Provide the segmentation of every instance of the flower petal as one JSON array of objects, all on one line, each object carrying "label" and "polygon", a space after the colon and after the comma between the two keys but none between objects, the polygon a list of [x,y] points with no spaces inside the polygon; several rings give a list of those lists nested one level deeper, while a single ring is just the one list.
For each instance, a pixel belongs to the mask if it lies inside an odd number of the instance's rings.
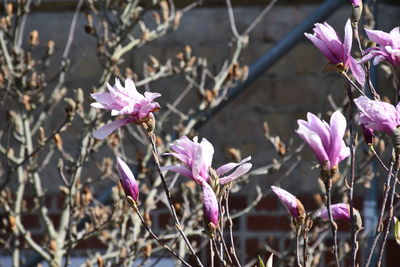
[{"label": "flower petal", "polygon": [[169,171],[177,173],[187,177],[191,179],[193,179],[192,173],[184,166],[180,164],[176,165],[173,165],[161,167],[161,171]]},{"label": "flower petal", "polygon": [[219,182],[220,184],[224,184],[232,181],[238,178],[246,173],[251,169],[252,165],[251,163],[245,163],[241,165],[233,172],[233,173],[227,176],[219,178]]},{"label": "flower petal", "polygon": [[112,122],[107,124],[95,131],[94,131],[92,135],[97,139],[99,139],[101,140],[105,138],[118,128],[123,126],[131,122],[132,121],[128,118],[121,118],[123,119],[118,119]]},{"label": "flower petal", "polygon": [[[350,212],[349,205],[344,203],[341,203],[337,204],[331,205],[331,209],[332,215],[333,220],[344,220],[350,222]],[[327,207],[324,207],[320,212],[318,216],[319,217],[323,219],[328,220],[329,219]]]},{"label": "flower petal", "polygon": [[225,164],[219,167],[216,171],[216,173],[219,175],[217,176],[221,176],[232,170],[238,166],[243,164],[251,160],[251,156],[250,156],[240,161],[242,162],[237,163],[233,163],[233,162]]},{"label": "flower petal", "polygon": [[343,59],[346,63],[348,57],[350,57],[352,45],[353,36],[352,33],[352,29],[350,19],[348,19],[345,26],[344,38],[343,47]]}]

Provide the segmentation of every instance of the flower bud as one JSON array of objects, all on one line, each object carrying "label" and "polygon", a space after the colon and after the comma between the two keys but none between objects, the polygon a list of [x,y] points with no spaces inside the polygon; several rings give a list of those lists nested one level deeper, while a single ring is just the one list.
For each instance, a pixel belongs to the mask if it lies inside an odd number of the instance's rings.
[{"label": "flower bud", "polygon": [[[334,221],[338,220],[342,220],[351,223],[350,210],[350,208],[348,204],[344,203],[341,203],[337,204],[331,205],[331,209],[332,217]],[[353,212],[357,229],[360,230],[362,229],[362,221],[360,213],[355,209],[353,207]],[[326,220],[329,220],[328,211],[326,207],[321,210],[321,211],[318,216],[319,217]]]},{"label": "flower bud", "polygon": [[127,165],[122,159],[118,158],[117,159],[117,166],[120,177],[120,182],[123,189],[127,197],[128,197],[132,198],[135,202],[138,200],[139,192],[138,185],[133,174],[130,169]]},{"label": "flower bud", "polygon": [[394,233],[395,239],[398,245],[399,244],[400,246],[400,224],[399,220],[395,217],[393,217],[394,223]]},{"label": "flower bud", "polygon": [[375,139],[373,130],[372,129],[367,127],[363,124],[360,124],[364,140],[368,146],[373,146],[374,144]]},{"label": "flower bud", "polygon": [[357,23],[360,19],[362,14],[363,9],[363,5],[362,0],[350,0],[351,3],[353,7],[352,6],[351,20],[353,23]]},{"label": "flower bud", "polygon": [[207,223],[211,232],[214,232],[218,227],[219,217],[218,202],[214,192],[208,183],[204,181],[201,186],[202,186],[203,194],[203,204],[204,216]]},{"label": "flower bud", "polygon": [[304,218],[305,212],[304,206],[302,204],[295,196],[285,190],[275,186],[271,186],[272,191],[276,194],[282,203],[291,215],[292,217],[296,219],[300,219]]}]

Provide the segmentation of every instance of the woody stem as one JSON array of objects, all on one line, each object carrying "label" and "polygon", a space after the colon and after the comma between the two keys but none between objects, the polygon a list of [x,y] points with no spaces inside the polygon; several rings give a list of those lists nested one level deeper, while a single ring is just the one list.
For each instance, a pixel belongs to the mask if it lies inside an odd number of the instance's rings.
[{"label": "woody stem", "polygon": [[331,208],[331,193],[332,183],[332,179],[330,176],[325,182],[326,193],[327,205],[328,216],[331,228],[333,239],[334,245],[333,245],[336,264],[337,267],[339,267],[340,266],[338,253],[337,236],[337,226],[333,219]]}]

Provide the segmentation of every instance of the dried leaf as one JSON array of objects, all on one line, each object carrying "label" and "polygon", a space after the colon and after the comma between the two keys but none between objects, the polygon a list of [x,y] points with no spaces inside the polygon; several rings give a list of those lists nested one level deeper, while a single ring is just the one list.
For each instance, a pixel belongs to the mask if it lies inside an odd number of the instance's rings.
[{"label": "dried leaf", "polygon": [[35,46],[39,44],[39,34],[37,30],[34,30],[30,32],[29,37],[29,42],[31,46]]},{"label": "dried leaf", "polygon": [[53,138],[54,141],[58,150],[61,151],[63,150],[63,141],[60,134],[58,133],[56,133]]},{"label": "dried leaf", "polygon": [[167,22],[169,18],[169,7],[167,1],[163,0],[161,2],[160,0],[160,5],[162,16],[164,22]]}]

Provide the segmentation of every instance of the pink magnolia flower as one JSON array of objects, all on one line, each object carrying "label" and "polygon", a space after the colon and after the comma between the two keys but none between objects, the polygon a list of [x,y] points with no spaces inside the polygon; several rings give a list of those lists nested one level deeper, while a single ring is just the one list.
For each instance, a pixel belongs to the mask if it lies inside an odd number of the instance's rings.
[{"label": "pink magnolia flower", "polygon": [[91,106],[103,109],[111,110],[111,116],[123,115],[124,117],[107,124],[94,132],[93,136],[98,139],[103,139],[105,138],[118,128],[132,122],[137,123],[145,121],[152,115],[152,113],[160,108],[159,104],[153,100],[162,95],[158,93],[145,92],[143,95],[138,92],[133,81],[130,79],[125,79],[125,88],[121,85],[120,81],[116,78],[114,86],[107,84],[107,88],[109,92],[90,94],[97,102],[92,103]]},{"label": "pink magnolia flower", "polygon": [[204,216],[210,228],[210,230],[214,230],[218,227],[219,213],[218,202],[215,194],[213,190],[209,184],[207,182],[203,181],[201,184],[202,189],[203,193],[203,206]]},{"label": "pink magnolia flower", "polygon": [[361,65],[351,56],[352,40],[352,32],[351,23],[349,19],[346,24],[345,29],[344,41],[343,43],[333,28],[327,23],[315,23],[314,34],[305,33],[305,35],[322,53],[333,65],[343,64],[345,72],[350,69],[353,75],[358,82],[363,85],[365,81],[365,76],[364,71]]},{"label": "pink magnolia flower", "polygon": [[362,59],[361,63],[373,59],[373,64],[376,65],[382,61],[385,60],[392,64],[394,66],[400,66],[400,27],[396,27],[388,33],[378,30],[373,30],[365,29],[367,35],[369,39],[379,46],[372,47],[366,50],[366,53]]},{"label": "pink magnolia flower", "polygon": [[272,191],[275,193],[286,208],[293,218],[298,218],[304,215],[305,212],[304,207],[300,201],[293,195],[287,191],[281,188],[275,186],[271,186]]},{"label": "pink magnolia flower", "polygon": [[354,101],[358,108],[360,112],[359,123],[371,129],[379,131],[383,131],[387,133],[392,134],[394,129],[400,125],[400,103],[395,107],[388,103],[376,100],[372,100],[365,96],[362,96],[355,99]]},{"label": "pink magnolia flower", "polygon": [[332,115],[330,121],[330,125],[313,114],[308,112],[307,117],[308,121],[298,120],[298,125],[299,127],[296,131],[299,135],[312,149],[321,164],[327,163],[329,169],[335,168],[339,163],[350,155],[350,149],[345,144],[343,139],[347,124],[345,118],[340,111],[335,111]]},{"label": "pink magnolia flower", "polygon": [[[183,136],[174,144],[170,146],[172,153],[166,153],[166,155],[171,155],[180,160],[183,164],[162,167],[162,170],[166,170],[178,173],[192,179],[201,185],[203,181],[209,182],[209,170],[211,166],[214,150],[213,146],[207,139],[203,138],[199,144],[198,137],[194,137],[192,142],[188,137]],[[249,171],[252,165],[251,163],[246,163],[252,158],[249,157],[238,163],[230,163],[223,165],[216,170],[216,173],[219,177],[219,183],[224,184],[232,181],[236,179]],[[228,175],[224,175],[232,171],[234,171]],[[221,177],[222,175],[226,176]]]},{"label": "pink magnolia flower", "polygon": [[127,197],[131,197],[134,201],[138,200],[139,193],[138,184],[136,181],[134,176],[130,169],[127,165],[122,159],[118,158],[117,159],[117,167],[119,172],[120,178],[120,182],[125,193]]},{"label": "pink magnolia flower", "polygon": [[[344,203],[341,203],[337,204],[331,205],[331,209],[332,215],[333,220],[343,220],[349,222],[351,221],[349,205]],[[328,212],[327,208],[325,206],[320,212],[318,216],[319,217],[323,219],[328,220],[329,219]]]}]

